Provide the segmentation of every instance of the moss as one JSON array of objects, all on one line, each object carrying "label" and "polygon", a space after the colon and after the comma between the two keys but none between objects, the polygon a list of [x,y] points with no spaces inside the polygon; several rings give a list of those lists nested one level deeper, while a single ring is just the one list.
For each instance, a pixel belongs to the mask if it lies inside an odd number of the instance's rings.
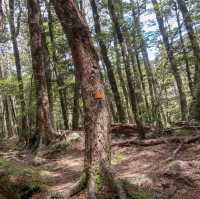
[{"label": "moss", "polygon": [[70,148],[71,146],[69,142],[68,144],[65,140],[65,142],[56,143],[56,144],[50,146],[48,153],[46,154],[48,158],[52,158],[52,157],[54,158],[56,156],[65,154]]},{"label": "moss", "polygon": [[0,159],[0,169],[2,173],[2,175],[0,179],[0,190],[11,198],[14,199],[23,199],[27,198],[37,192],[44,191],[46,190],[47,186],[39,174],[39,171],[29,166],[14,162],[5,160],[1,158]]},{"label": "moss", "polygon": [[99,170],[97,172],[96,170],[95,177],[95,181],[97,188],[98,192],[99,191],[103,188],[104,183],[104,179],[103,176]]},{"label": "moss", "polygon": [[189,136],[193,134],[194,132],[194,130],[192,129],[184,128],[182,129],[176,129],[174,133],[173,134],[173,135],[180,136]]},{"label": "moss", "polygon": [[121,163],[123,161],[124,157],[122,153],[118,152],[114,154],[112,160],[112,164],[115,164],[113,165]]},{"label": "moss", "polygon": [[154,199],[153,195],[147,190],[144,190],[144,189],[132,184],[131,183],[127,181],[123,181],[124,187],[128,194],[131,199]]}]

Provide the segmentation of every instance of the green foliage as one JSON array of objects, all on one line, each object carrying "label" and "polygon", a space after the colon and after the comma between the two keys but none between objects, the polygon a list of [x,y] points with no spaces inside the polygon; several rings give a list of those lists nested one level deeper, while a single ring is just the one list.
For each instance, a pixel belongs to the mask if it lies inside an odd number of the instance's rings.
[{"label": "green foliage", "polygon": [[1,79],[0,82],[0,93],[6,95],[16,95],[16,91],[18,91],[18,81],[14,78],[10,78],[6,79]]}]

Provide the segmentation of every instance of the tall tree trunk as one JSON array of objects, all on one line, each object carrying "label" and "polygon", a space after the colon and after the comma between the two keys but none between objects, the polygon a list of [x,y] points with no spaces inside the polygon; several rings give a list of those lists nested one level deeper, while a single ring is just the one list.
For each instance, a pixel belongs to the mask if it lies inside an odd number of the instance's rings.
[{"label": "tall tree trunk", "polygon": [[[97,190],[95,176],[100,175],[108,179],[113,180],[113,176],[110,175],[110,137],[109,133],[110,127],[110,117],[106,98],[98,64],[98,58],[91,40],[89,29],[73,0],[52,0],[57,14],[70,45],[75,66],[80,79],[81,89],[84,107],[84,116],[85,138],[85,167],[86,179],[88,187],[88,199],[93,199],[97,198],[96,194]],[[114,184],[110,184],[109,188],[113,188]],[[116,193],[120,192],[115,188]]]},{"label": "tall tree trunk", "polygon": [[2,0],[0,0],[0,32],[3,31],[3,19],[4,15],[2,5]]},{"label": "tall tree trunk", "polygon": [[100,47],[102,57],[105,65],[107,69],[108,77],[112,91],[114,96],[115,102],[117,108],[117,112],[119,119],[120,122],[126,122],[126,115],[123,106],[117,83],[114,73],[113,68],[113,66],[109,58],[107,48],[105,43],[104,42],[102,36],[101,38],[101,33],[100,18],[98,12],[98,8],[96,2],[96,0],[90,0],[91,8],[92,6],[93,15],[95,30],[97,37],[98,42]]},{"label": "tall tree trunk", "polygon": [[125,99],[127,112],[129,120],[129,122],[132,122],[133,120],[130,108],[129,101],[128,90],[127,92],[126,84],[124,79],[123,74],[121,67],[121,61],[120,56],[121,58],[120,53],[118,47],[117,37],[115,33],[114,38],[114,43],[116,62],[117,71],[119,78],[120,83]]},{"label": "tall tree trunk", "polygon": [[185,26],[187,30],[188,35],[191,43],[193,52],[195,59],[196,64],[195,65],[195,82],[194,80],[195,85],[194,96],[192,101],[190,114],[190,118],[193,119],[200,121],[200,47],[193,28],[193,25],[191,16],[187,8],[186,4],[184,0],[177,0],[178,5],[180,10],[181,10],[183,17]]},{"label": "tall tree trunk", "polygon": [[136,59],[139,73],[140,77],[140,81],[142,86],[143,91],[144,99],[145,102],[147,115],[146,116],[148,121],[151,121],[150,109],[148,100],[148,96],[146,90],[146,86],[145,84],[143,75],[141,66],[140,62],[139,55],[137,48],[135,48]]},{"label": "tall tree trunk", "polygon": [[46,32],[45,31],[44,26],[42,30],[43,31],[42,33],[42,37],[44,58],[45,73],[47,88],[49,104],[49,108],[50,116],[52,127],[54,126],[54,121],[53,106],[54,106],[53,102],[53,98],[52,81],[52,76],[50,60],[49,51],[47,44]]},{"label": "tall tree trunk", "polygon": [[129,92],[131,105],[134,116],[135,121],[138,126],[141,130],[140,131],[140,137],[143,138],[145,137],[144,132],[143,126],[141,121],[139,117],[139,111],[138,107],[137,98],[136,94],[135,89],[133,86],[134,84],[134,80],[132,75],[131,68],[129,62],[129,58],[128,51],[126,45],[125,41],[124,43],[124,38],[121,31],[119,22],[117,16],[115,12],[114,4],[112,0],[108,0],[108,7],[113,24],[114,28],[115,29],[119,44],[120,44],[122,57],[125,65],[125,70],[128,84],[128,88]]},{"label": "tall tree trunk", "polygon": [[179,16],[177,4],[175,2],[174,7],[175,5],[176,18],[178,26],[180,41],[182,51],[183,55],[183,59],[185,63],[186,70],[188,81],[189,88],[192,96],[193,96],[193,81],[191,76],[191,72],[189,64],[189,61],[187,57],[188,55],[187,56],[187,51],[183,37],[181,25],[180,20],[180,16]]},{"label": "tall tree trunk", "polygon": [[[54,36],[53,17],[51,11],[51,2],[48,2],[45,0],[46,8],[47,8],[48,18],[48,23],[49,35],[51,43],[52,55],[53,64],[53,68],[56,78],[56,80],[58,87],[62,88],[64,87],[64,83],[63,79],[59,74],[57,68],[59,64],[56,52],[56,45],[54,37]],[[60,102],[62,115],[64,126],[65,129],[69,129],[69,125],[67,109],[67,104],[64,102],[66,101],[65,99],[66,97],[63,89],[59,89],[58,94],[59,92],[59,100]]]},{"label": "tall tree trunk", "polygon": [[179,95],[181,110],[182,120],[186,120],[187,118],[187,111],[188,113],[187,107],[187,103],[185,94],[183,89],[183,85],[177,65],[175,59],[172,45],[170,44],[168,35],[165,25],[164,27],[164,22],[163,17],[161,13],[159,3],[158,4],[157,0],[152,0],[152,1],[156,15],[157,20],[159,27],[160,32],[162,36],[164,44],[167,54],[168,58],[172,71],[173,75],[174,75],[177,86],[178,87]]},{"label": "tall tree trunk", "polygon": [[74,130],[78,130],[79,126],[80,108],[80,81],[78,73],[78,72],[75,68],[75,79],[74,92],[74,96],[73,100],[74,100],[73,108],[72,123],[72,129]]},{"label": "tall tree trunk", "polygon": [[177,0],[177,1],[179,8],[180,9],[183,16],[184,23],[189,37],[191,43],[194,56],[196,59],[195,58],[196,64],[195,73],[196,75],[200,73],[200,48],[198,43],[198,39],[197,39],[193,28],[193,24],[191,16],[188,10],[186,5],[185,0]]},{"label": "tall tree trunk", "polygon": [[135,47],[137,52],[137,48],[140,48],[144,64],[148,82],[149,91],[151,99],[152,117],[152,122],[155,121],[159,124],[158,125],[162,126],[160,111],[159,103],[157,98],[158,98],[157,94],[156,83],[153,70],[150,62],[148,54],[146,41],[145,41],[140,22],[140,16],[139,12],[138,15],[135,10],[135,5],[134,1],[131,1],[132,5],[132,14],[134,22],[133,37],[134,40],[136,44],[137,46],[136,38],[137,36],[138,38],[138,46]]},{"label": "tall tree trunk", "polygon": [[19,99],[21,107],[21,122],[19,136],[19,140],[23,142],[27,142],[28,140],[28,134],[27,136],[28,127],[26,111],[26,107],[24,95],[24,87],[22,77],[21,64],[20,57],[17,40],[16,36],[16,32],[14,16],[14,9],[15,1],[13,0],[9,0],[9,9],[10,13],[9,20],[11,36],[13,48],[14,55],[16,68],[17,74],[18,83],[19,87]]},{"label": "tall tree trunk", "polygon": [[[3,115],[2,115],[4,119],[4,132],[5,130],[4,135],[6,137],[12,137],[14,134],[14,122],[12,120],[12,115],[9,97],[10,96],[4,95],[2,97],[3,113]],[[7,75],[6,73],[7,73],[6,71],[2,71],[2,67],[0,65],[0,79],[5,79]]]},{"label": "tall tree trunk", "polygon": [[40,143],[45,143],[43,144],[48,145],[52,140],[53,130],[50,117],[49,102],[48,95],[46,78],[45,73],[45,61],[44,54],[42,29],[40,12],[39,1],[37,0],[29,0],[27,1],[28,11],[28,16],[30,36],[31,47],[32,61],[33,71],[35,83],[36,95],[37,102],[36,121],[36,129],[34,135],[31,139],[30,141],[30,145],[35,149],[39,146]]}]

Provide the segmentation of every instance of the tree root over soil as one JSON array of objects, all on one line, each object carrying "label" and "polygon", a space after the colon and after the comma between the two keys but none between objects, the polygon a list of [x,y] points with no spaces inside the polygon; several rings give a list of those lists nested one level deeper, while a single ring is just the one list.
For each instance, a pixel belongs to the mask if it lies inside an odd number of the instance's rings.
[{"label": "tree root over soil", "polygon": [[134,139],[126,141],[117,142],[112,144],[112,146],[127,147],[125,146],[135,145],[147,147],[150,146],[158,145],[162,144],[171,143],[189,144],[197,141],[200,140],[200,135],[196,135],[198,136],[193,136],[185,138],[187,137],[184,136],[178,137],[164,138],[156,139],[142,140]]},{"label": "tree root over soil", "polygon": [[[101,173],[95,174],[91,174],[87,177],[85,173],[82,175],[80,180],[73,187],[70,191],[68,195],[68,198],[72,197],[78,194],[84,190],[85,189],[87,189],[88,199],[99,199],[97,198],[109,199],[153,199],[153,197],[149,192],[142,189],[132,184],[126,180],[116,178],[116,176],[114,172],[110,169],[102,165],[101,169]],[[99,177],[102,178],[100,181]]]}]

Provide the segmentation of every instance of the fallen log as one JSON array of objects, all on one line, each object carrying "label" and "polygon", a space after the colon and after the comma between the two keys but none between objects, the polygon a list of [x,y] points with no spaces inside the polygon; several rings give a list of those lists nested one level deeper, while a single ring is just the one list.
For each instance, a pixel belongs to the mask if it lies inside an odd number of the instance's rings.
[{"label": "fallen log", "polygon": [[186,126],[181,126],[170,128],[163,129],[162,132],[173,132],[177,130],[188,129],[195,130],[199,130],[200,128],[200,126],[194,126],[184,125]]},{"label": "fallen log", "polygon": [[[128,137],[134,136],[139,134],[140,130],[136,124],[127,124],[117,123],[113,123],[115,124],[111,124],[111,128],[110,133],[116,135],[126,135]],[[57,136],[63,138],[68,136],[74,132],[79,134],[84,133],[84,129],[82,128],[80,128],[80,129],[76,131],[64,130],[59,130],[56,132]],[[145,133],[147,133],[151,131],[151,127],[149,126],[144,126]]]},{"label": "fallen log", "polygon": [[[136,124],[128,124],[114,123],[116,124],[112,124],[111,127],[111,133],[116,135],[119,134],[123,134],[127,136],[131,136],[139,134],[140,129],[138,127]],[[151,129],[150,126],[144,126],[144,129],[147,134]]]},{"label": "fallen log", "polygon": [[134,139],[126,141],[117,142],[112,144],[112,146],[126,147],[127,146],[134,145],[148,147],[146,146],[151,146],[163,144],[172,143],[178,143],[189,144],[197,141],[200,140],[200,135],[196,135],[198,136],[184,137],[186,136],[178,137],[164,138],[156,139],[142,140]]}]

